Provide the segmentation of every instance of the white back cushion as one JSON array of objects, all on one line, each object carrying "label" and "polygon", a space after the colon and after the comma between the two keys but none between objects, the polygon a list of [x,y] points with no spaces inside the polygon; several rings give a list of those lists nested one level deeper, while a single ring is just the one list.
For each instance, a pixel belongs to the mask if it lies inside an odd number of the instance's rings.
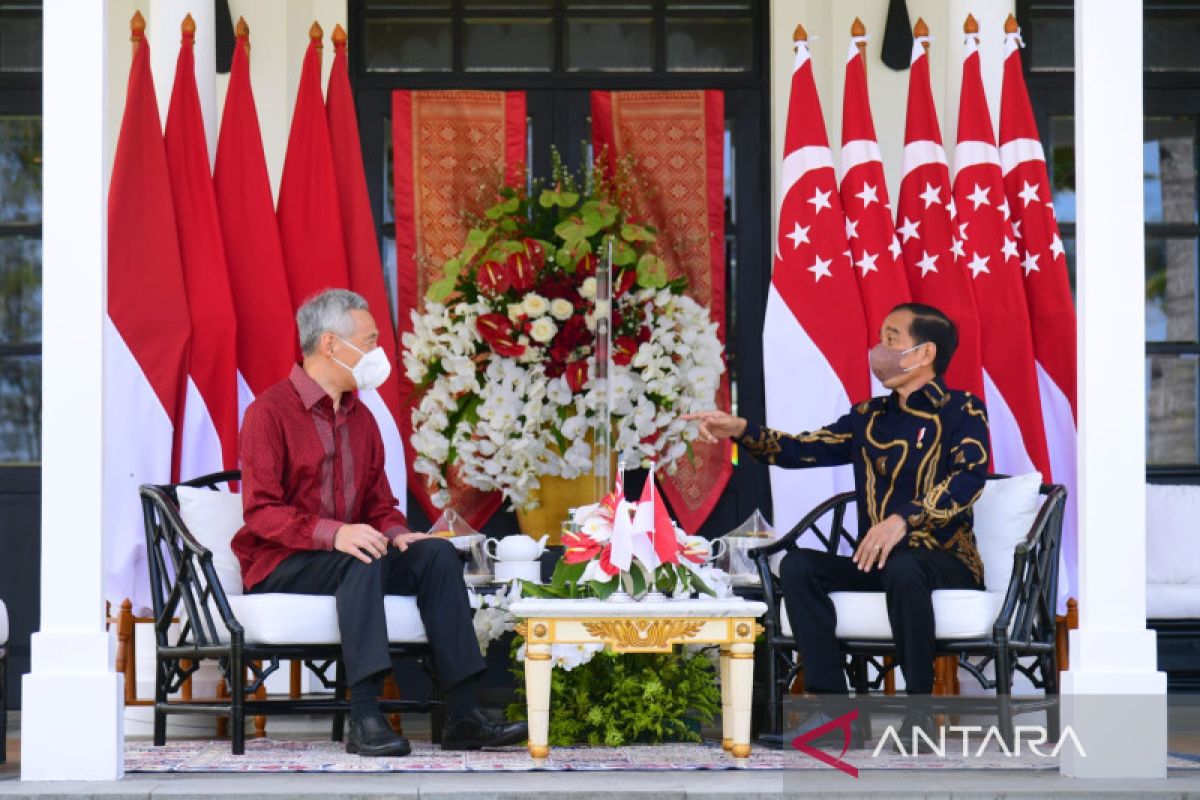
[{"label": "white back cushion", "polygon": [[1147,582],[1175,584],[1200,583],[1200,538],[1197,534],[1197,526],[1200,522],[1200,485],[1159,485],[1147,484],[1146,489],[1146,512]]},{"label": "white back cushion", "polygon": [[1005,592],[1012,573],[1014,549],[1029,533],[1040,506],[1039,490],[1042,480],[1040,473],[1034,472],[1023,475],[988,481],[980,498],[974,506],[976,540],[984,568],[985,588],[990,592]]},{"label": "white back cushion", "polygon": [[243,588],[240,564],[231,548],[232,538],[243,525],[242,499],[240,494],[187,487],[178,487],[176,491],[179,502],[180,516],[192,535],[213,554],[213,563],[219,579],[227,595],[242,595]]}]

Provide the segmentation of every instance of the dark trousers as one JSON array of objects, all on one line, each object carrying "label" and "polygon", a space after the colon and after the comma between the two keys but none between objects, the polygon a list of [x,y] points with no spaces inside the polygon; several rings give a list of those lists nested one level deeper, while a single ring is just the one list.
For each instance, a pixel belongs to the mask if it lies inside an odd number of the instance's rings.
[{"label": "dark trousers", "polygon": [[463,565],[454,546],[442,539],[428,539],[411,544],[405,552],[390,547],[385,556],[368,564],[338,551],[306,551],[289,556],[250,592],[334,595],[336,603],[346,679],[350,685],[391,668],[384,604],[384,595],[415,595],[430,647],[439,683],[444,691],[486,670],[473,629],[472,615],[463,578]]},{"label": "dark trousers", "polygon": [[805,689],[817,694],[845,694],[847,690],[843,658],[836,639],[836,610],[828,593],[836,591],[885,592],[888,615],[909,695],[932,693],[935,628],[931,594],[934,589],[981,589],[965,565],[945,550],[897,549],[890,554],[883,569],[862,572],[850,557],[809,549],[792,550],[781,562],[780,576],[787,612],[803,664]]}]

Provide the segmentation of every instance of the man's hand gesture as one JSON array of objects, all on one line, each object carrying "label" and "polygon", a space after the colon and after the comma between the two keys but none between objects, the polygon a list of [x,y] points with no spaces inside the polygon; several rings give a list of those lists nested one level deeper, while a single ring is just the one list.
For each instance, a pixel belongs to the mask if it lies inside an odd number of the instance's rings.
[{"label": "man's hand gesture", "polygon": [[867,572],[876,567],[882,570],[891,551],[904,537],[908,529],[903,518],[897,514],[892,514],[871,528],[863,538],[853,556],[853,560],[861,570]]},{"label": "man's hand gesture", "polygon": [[699,433],[698,437],[702,442],[711,443],[716,443],[721,439],[738,436],[743,433],[747,425],[747,420],[718,410],[711,410],[683,415],[682,420],[699,422]]},{"label": "man's hand gesture", "polygon": [[363,524],[344,524],[336,532],[333,543],[336,550],[350,555],[365,563],[370,564],[374,559],[382,557],[385,553],[389,542],[385,536],[369,525]]},{"label": "man's hand gesture", "polygon": [[404,532],[396,535],[391,541],[392,545],[404,553],[410,545],[423,540],[434,538],[439,538],[427,533],[413,532]]}]

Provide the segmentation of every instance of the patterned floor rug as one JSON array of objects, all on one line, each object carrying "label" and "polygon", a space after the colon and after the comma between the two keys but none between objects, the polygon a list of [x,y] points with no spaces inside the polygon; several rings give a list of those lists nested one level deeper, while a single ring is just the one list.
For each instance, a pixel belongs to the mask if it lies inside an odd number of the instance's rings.
[{"label": "patterned floor rug", "polygon": [[[524,747],[481,752],[444,752],[428,742],[413,742],[413,752],[405,758],[367,758],[346,754],[343,745],[329,741],[253,739],[247,742],[245,756],[232,756],[228,741],[177,740],[159,748],[146,741],[131,741],[126,744],[126,771],[133,773],[289,773],[301,772],[346,773],[412,772],[419,773],[462,772],[522,772],[536,769]],[[650,746],[553,748],[545,771],[720,770],[737,769],[735,762],[717,744],[673,744]],[[973,748],[967,757],[948,748],[944,756],[929,754],[905,756],[884,748],[876,755],[872,749],[850,750],[841,760],[857,769],[1058,769],[1058,759],[1025,753],[1017,757],[995,750],[976,755]],[[745,768],[755,770],[832,769],[830,765],[797,751],[778,752],[756,747]],[[1200,762],[1172,754],[1169,765],[1173,769],[1200,769]]]}]

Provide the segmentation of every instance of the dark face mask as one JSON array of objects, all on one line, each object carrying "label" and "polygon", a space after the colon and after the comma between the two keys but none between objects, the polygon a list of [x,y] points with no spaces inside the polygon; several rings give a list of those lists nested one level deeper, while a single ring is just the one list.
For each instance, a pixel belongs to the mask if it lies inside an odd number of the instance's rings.
[{"label": "dark face mask", "polygon": [[904,356],[912,352],[922,345],[917,345],[902,352],[888,347],[881,342],[872,348],[869,353],[869,360],[871,371],[878,380],[884,384],[920,366],[916,365],[904,368],[900,363]]}]

